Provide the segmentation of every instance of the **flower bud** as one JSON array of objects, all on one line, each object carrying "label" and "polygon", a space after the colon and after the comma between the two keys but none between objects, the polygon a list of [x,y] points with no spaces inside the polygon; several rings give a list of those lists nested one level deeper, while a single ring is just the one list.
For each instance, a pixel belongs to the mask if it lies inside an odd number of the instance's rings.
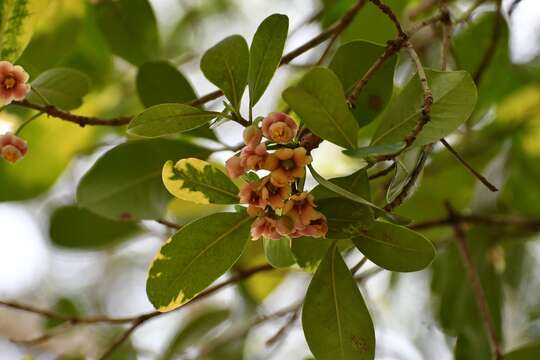
[{"label": "flower bud", "polygon": [[3,105],[9,105],[14,99],[19,101],[24,99],[30,90],[30,85],[27,83],[29,76],[20,65],[13,65],[13,64],[7,61],[0,61],[0,103]]},{"label": "flower bud", "polygon": [[262,138],[262,134],[261,130],[257,127],[253,125],[252,125],[245,128],[243,133],[243,137],[245,144],[254,147],[261,143]]},{"label": "flower bud", "polygon": [[241,163],[241,158],[236,156],[232,157],[226,161],[226,169],[229,176],[229,177],[233,178],[237,178],[244,174],[245,170]]},{"label": "flower bud", "polygon": [[0,156],[5,160],[10,163],[14,164],[25,156],[27,152],[28,148],[26,141],[10,133],[5,134],[0,136]]},{"label": "flower bud", "polygon": [[276,143],[285,144],[290,143],[295,136],[298,128],[297,124],[294,121],[291,117],[284,113],[279,112],[275,112],[268,115],[262,122],[262,132],[266,138]]}]

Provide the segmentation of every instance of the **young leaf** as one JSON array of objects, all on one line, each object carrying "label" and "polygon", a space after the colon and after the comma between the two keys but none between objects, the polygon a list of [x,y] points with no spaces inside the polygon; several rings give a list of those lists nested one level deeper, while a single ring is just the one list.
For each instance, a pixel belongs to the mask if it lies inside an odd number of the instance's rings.
[{"label": "young leaf", "polygon": [[129,62],[137,66],[154,59],[158,56],[159,46],[159,37],[155,15],[148,0],[117,0],[115,1],[101,1],[96,4],[97,23],[112,52]]},{"label": "young leaf", "polygon": [[139,231],[139,227],[135,223],[115,221],[96,215],[89,211],[75,206],[65,206],[55,210],[51,216],[49,230],[50,238],[54,244],[61,247],[77,249],[97,249],[117,244],[127,239],[135,234]]},{"label": "young leaf", "polygon": [[375,337],[372,320],[356,283],[335,245],[333,245],[319,266],[308,288],[303,307],[302,324],[305,336],[310,349],[318,360],[353,360],[374,359]]},{"label": "young leaf", "polygon": [[240,103],[247,83],[249,66],[249,48],[244,38],[239,35],[234,35],[227,38],[208,50],[203,56],[201,60],[200,67],[206,78],[223,91],[235,109],[239,110]]},{"label": "young leaf", "polygon": [[[422,164],[426,161],[427,154],[421,148],[415,147],[399,155],[396,159],[396,167],[395,174],[387,188],[386,201],[389,203],[393,201],[402,191],[404,187],[411,181],[411,174],[413,173],[414,169],[418,167],[423,168]],[[422,178],[423,170],[416,178],[415,182],[407,192],[407,199],[411,197],[416,191]]]},{"label": "young leaf", "polygon": [[137,90],[140,99],[145,107],[149,107],[160,104],[167,103],[187,103],[193,100],[197,97],[190,83],[182,73],[170,63],[165,61],[157,61],[153,62],[148,62],[141,65],[138,71],[136,80]]},{"label": "young leaf", "polygon": [[[82,105],[82,98],[89,92],[89,80],[87,76],[79,71],[67,68],[53,68],[42,73],[31,82],[32,90],[27,96],[27,100],[33,103],[45,105],[53,105],[64,110],[71,110],[77,108]],[[45,104],[44,100],[48,101]]]},{"label": "young leaf", "polygon": [[[341,46],[337,51],[328,67],[334,71],[340,80],[347,95],[350,93],[355,84],[369,69],[381,54],[385,51],[385,47],[370,42],[362,41],[352,41]],[[392,56],[378,69],[361,92],[355,103],[355,107],[352,111],[360,126],[365,126],[377,117],[386,106],[392,96],[394,72],[397,56]]]},{"label": "young leaf", "polygon": [[39,0],[11,0],[9,1],[0,1],[0,59],[15,62],[26,47],[32,36],[36,22],[47,6],[47,1]]},{"label": "young leaf", "polygon": [[391,271],[406,272],[418,271],[423,269],[431,263],[435,255],[435,251],[434,247],[430,241],[420,234],[407,228],[390,223],[375,221],[371,226],[360,231],[360,235],[352,238],[355,245],[366,257],[379,266]]},{"label": "young leaf", "polygon": [[231,181],[229,177],[208,162],[195,158],[180,159],[175,165],[172,161],[167,161],[163,167],[162,176],[163,183],[169,192],[177,198],[190,201],[201,204],[237,204],[239,200],[238,195],[238,187]]},{"label": "young leaf", "polygon": [[[413,145],[420,146],[435,142],[456,130],[459,126],[468,119],[475,107],[477,95],[476,87],[470,75],[464,71],[443,72],[426,69],[428,83],[433,93],[433,103],[430,121],[424,126]],[[423,100],[423,93],[419,79],[416,75],[407,84],[401,93],[393,99],[380,119],[380,124],[373,137],[371,144],[375,145],[396,143],[402,141],[415,127],[421,115]]]},{"label": "young leaf", "polygon": [[[67,316],[77,317],[82,315],[81,310],[73,300],[69,298],[65,297],[60,297],[62,298],[57,299],[53,307],[53,311],[60,314]],[[46,329],[50,329],[59,325],[65,323],[65,320],[50,318],[46,318],[44,322],[44,326]]]},{"label": "young leaf", "polygon": [[343,147],[353,149],[357,147],[357,142],[358,124],[350,112],[346,103],[342,86],[338,78],[332,71],[325,68],[315,68],[306,74],[297,86],[290,87],[284,91],[282,96],[289,106],[298,114],[309,129],[322,138]]},{"label": "young leaf", "polygon": [[253,107],[259,100],[264,93],[276,70],[279,65],[287,37],[289,21],[287,16],[278,14],[274,14],[266,18],[259,26],[255,34],[251,45],[250,52],[249,75],[248,74],[250,97],[250,106]]},{"label": "young leaf", "polygon": [[227,271],[240,257],[248,241],[250,224],[253,219],[244,213],[218,213],[195,221],[185,226],[168,240],[156,256],[151,266],[147,282],[147,296],[156,309],[162,312],[170,311],[189,301]]},{"label": "young leaf", "polygon": [[356,158],[362,158],[382,156],[395,154],[402,150],[406,147],[406,142],[399,142],[392,144],[387,144],[375,145],[364,147],[360,147],[356,149],[352,150],[345,150],[342,152],[346,155]]},{"label": "young leaf", "polygon": [[122,219],[126,220],[155,219],[162,217],[171,197],[162,184],[161,175],[163,163],[172,158],[179,157],[199,157],[204,158],[209,155],[209,151],[187,142],[175,140],[156,139],[152,140],[133,141],[122,144],[109,151],[98,160],[82,179],[77,190],[77,199],[80,206],[88,209],[97,214],[115,220]]},{"label": "young leaf", "polygon": [[315,272],[320,262],[327,253],[332,243],[331,240],[324,238],[300,237],[291,241],[291,250],[295,258],[298,265],[308,272]]},{"label": "young leaf", "polygon": [[331,198],[317,201],[318,209],[326,216],[328,225],[328,232],[327,237],[330,239],[348,239],[357,234],[372,224],[374,220],[372,211],[370,207],[348,199],[338,198]]},{"label": "young leaf", "polygon": [[[329,182],[333,183],[337,186],[361,197],[369,201],[371,200],[371,193],[369,181],[366,169],[361,169],[356,172],[348,176],[330,179]],[[319,184],[310,192],[315,198],[317,202],[323,199],[341,197],[341,195],[328,189],[325,187]]]},{"label": "young leaf", "polygon": [[296,262],[293,254],[291,250],[291,239],[283,237],[278,240],[264,239],[263,241],[265,254],[268,261],[271,265],[277,268],[287,267],[291,266]]},{"label": "young leaf", "polygon": [[151,107],[145,110],[133,118],[129,124],[128,129],[128,133],[146,137],[156,137],[184,132],[203,126],[213,119],[222,115],[218,112],[205,111],[189,105],[183,104],[160,104]]}]

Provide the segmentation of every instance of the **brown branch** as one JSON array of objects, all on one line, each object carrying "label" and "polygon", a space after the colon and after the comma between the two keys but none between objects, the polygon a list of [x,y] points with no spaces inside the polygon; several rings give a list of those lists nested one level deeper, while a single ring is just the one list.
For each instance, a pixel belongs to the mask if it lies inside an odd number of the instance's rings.
[{"label": "brown branch", "polygon": [[492,192],[497,192],[498,190],[496,186],[491,183],[482,175],[474,169],[471,165],[467,163],[467,161],[459,155],[445,139],[441,139],[440,141],[447,149],[447,150],[459,160],[461,164],[483,184]]},{"label": "brown branch", "polygon": [[478,86],[483,76],[491,63],[496,50],[501,33],[502,17],[500,12],[501,8],[501,0],[496,0],[496,9],[495,16],[496,16],[493,27],[491,36],[490,37],[490,41],[476,70],[473,77],[474,81]]},{"label": "brown branch", "polygon": [[172,222],[165,219],[157,219],[159,220],[154,220],[158,223],[167,227],[178,230],[181,229],[182,226],[178,224]]},{"label": "brown branch", "polygon": [[450,15],[447,4],[447,0],[440,0],[440,8],[442,27],[442,35],[441,58],[441,70],[446,72],[448,64],[448,59],[450,52],[451,39],[452,29],[452,23]]},{"label": "brown branch", "polygon": [[470,214],[461,214],[455,211],[452,217],[449,216],[415,223],[409,225],[409,228],[416,230],[423,230],[436,227],[448,226],[453,225],[457,218],[461,224],[480,224],[494,226],[514,226],[518,227],[529,228],[532,230],[540,231],[540,218],[529,218],[510,215],[492,215]]},{"label": "brown branch", "polygon": [[396,168],[396,163],[394,162],[389,166],[371,175],[369,175],[368,179],[371,180],[378,179],[376,178],[382,177],[386,175]]},{"label": "brown branch", "polygon": [[479,312],[485,329],[492,355],[492,360],[498,360],[502,359],[502,354],[499,342],[498,341],[494,324],[485,295],[480,280],[477,270],[474,264],[467,246],[466,233],[463,224],[460,222],[459,217],[455,217],[455,212],[450,203],[446,204],[449,216],[455,222],[453,224],[456,242],[457,247],[463,262]]},{"label": "brown branch", "polygon": [[398,32],[398,36],[406,38],[408,36],[407,35],[404,31],[397,17],[390,7],[379,0],[370,0],[371,4],[372,3],[376,6],[392,21]]}]

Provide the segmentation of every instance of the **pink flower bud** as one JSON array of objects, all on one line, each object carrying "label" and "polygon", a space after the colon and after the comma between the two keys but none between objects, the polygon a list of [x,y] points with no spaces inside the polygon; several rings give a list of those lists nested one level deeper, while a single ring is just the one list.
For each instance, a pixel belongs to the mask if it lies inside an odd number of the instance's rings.
[{"label": "pink flower bud", "polygon": [[226,169],[229,176],[229,177],[233,178],[237,178],[244,174],[245,170],[241,163],[241,161],[240,157],[234,156],[232,157],[226,161]]},{"label": "pink flower bud", "polygon": [[26,141],[10,133],[5,133],[7,134],[0,135],[0,156],[5,160],[10,163],[14,164],[25,156],[28,150],[28,146]]},{"label": "pink flower bud", "polygon": [[0,102],[4,105],[10,104],[14,99],[19,101],[24,99],[30,90],[30,85],[27,83],[29,76],[20,65],[13,65],[13,64],[7,61],[0,61]]},{"label": "pink flower bud", "polygon": [[262,138],[262,134],[261,130],[257,127],[253,125],[252,125],[245,128],[243,134],[244,141],[246,145],[252,146],[254,147],[261,143]]},{"label": "pink flower bud", "polygon": [[284,113],[279,112],[275,112],[268,115],[262,122],[262,132],[266,138],[272,141],[277,143],[284,144],[289,143],[295,137],[298,127],[297,125],[291,117]]},{"label": "pink flower bud", "polygon": [[241,161],[241,165],[247,170],[254,170],[256,171],[261,169],[263,165],[268,154],[265,144],[262,143],[255,146],[251,145],[247,145],[242,149],[240,157]]}]

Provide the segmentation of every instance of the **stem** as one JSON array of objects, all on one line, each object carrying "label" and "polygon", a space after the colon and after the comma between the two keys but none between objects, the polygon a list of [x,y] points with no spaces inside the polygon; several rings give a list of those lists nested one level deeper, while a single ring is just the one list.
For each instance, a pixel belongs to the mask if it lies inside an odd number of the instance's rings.
[{"label": "stem", "polygon": [[35,114],[21,124],[17,130],[15,131],[14,135],[19,135],[24,128],[30,123],[34,120],[36,119],[44,113],[42,112],[38,112],[40,113]]}]

